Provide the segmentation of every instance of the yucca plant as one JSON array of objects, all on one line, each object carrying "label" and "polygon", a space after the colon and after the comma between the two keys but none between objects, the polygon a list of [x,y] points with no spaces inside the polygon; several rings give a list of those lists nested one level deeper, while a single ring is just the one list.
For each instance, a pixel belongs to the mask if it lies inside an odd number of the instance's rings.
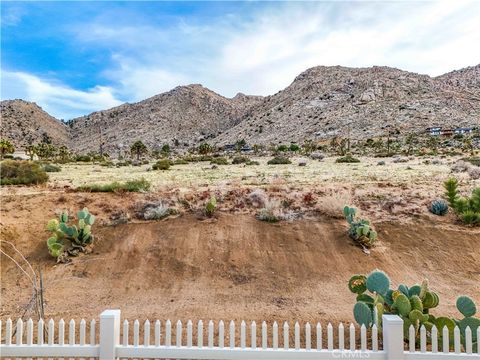
[{"label": "yucca plant", "polygon": [[455,178],[451,178],[444,182],[444,186],[446,191],[445,195],[448,201],[449,205],[454,211],[462,222],[469,225],[480,226],[480,188],[475,188],[472,192],[471,197],[463,197],[459,195],[459,191],[458,180]]}]

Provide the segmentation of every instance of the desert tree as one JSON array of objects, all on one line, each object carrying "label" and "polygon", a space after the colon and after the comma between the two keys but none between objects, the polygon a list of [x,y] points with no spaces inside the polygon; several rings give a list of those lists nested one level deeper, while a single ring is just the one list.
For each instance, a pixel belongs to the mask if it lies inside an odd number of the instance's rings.
[{"label": "desert tree", "polygon": [[0,139],[0,155],[2,160],[6,154],[10,154],[14,153],[15,149],[15,148],[12,142],[7,139]]},{"label": "desert tree", "polygon": [[169,144],[164,144],[161,149],[161,153],[163,157],[167,157],[169,156],[171,152],[171,148],[170,148]]},{"label": "desert tree", "polygon": [[36,153],[40,159],[49,159],[55,156],[57,151],[57,148],[53,145],[49,143],[44,142],[40,142],[35,148],[36,148]]},{"label": "desert tree", "polygon": [[30,158],[30,160],[33,160],[35,155],[37,154],[37,150],[35,145],[31,144],[30,144],[25,147],[25,152]]},{"label": "desert tree", "polygon": [[213,152],[214,149],[213,148],[210,144],[206,143],[202,143],[198,148],[198,152],[203,155],[209,154],[209,153]]},{"label": "desert tree", "polygon": [[139,160],[141,156],[147,153],[148,151],[146,145],[140,140],[136,140],[132,145],[130,149],[132,155],[135,154],[137,158],[137,160]]}]

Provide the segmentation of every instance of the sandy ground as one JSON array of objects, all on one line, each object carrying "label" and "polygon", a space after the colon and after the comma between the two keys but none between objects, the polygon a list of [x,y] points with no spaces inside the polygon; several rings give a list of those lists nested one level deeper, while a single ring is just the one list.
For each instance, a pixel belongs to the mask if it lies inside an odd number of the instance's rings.
[{"label": "sandy ground", "polygon": [[[187,212],[176,218],[155,222],[134,222],[115,226],[109,225],[109,216],[113,210],[131,207],[135,202],[155,196],[151,194],[96,194],[76,193],[40,188],[10,188],[3,192],[1,222],[2,238],[15,244],[35,267],[43,269],[46,292],[46,313],[48,317],[98,318],[99,313],[106,308],[120,308],[127,318],[255,320],[352,321],[353,294],[348,291],[346,284],[352,273],[366,273],[376,268],[387,271],[395,285],[401,282],[411,285],[428,277],[432,289],[440,293],[441,303],[435,314],[458,315],[453,304],[458,294],[468,294],[480,305],[480,230],[457,225],[451,217],[433,217],[424,209],[416,216],[400,221],[386,221],[390,210],[380,207],[385,215],[376,222],[380,242],[368,257],[346,237],[344,220],[328,218],[315,214],[307,219],[270,224],[256,220],[252,214],[220,212],[215,220],[201,220],[193,213]],[[99,219],[93,230],[97,237],[94,253],[76,258],[69,264],[56,264],[48,254],[45,242],[48,235],[43,226],[62,208],[77,209],[86,205]],[[25,278],[13,264],[1,256],[1,318],[20,315],[29,299],[31,291]]]}]

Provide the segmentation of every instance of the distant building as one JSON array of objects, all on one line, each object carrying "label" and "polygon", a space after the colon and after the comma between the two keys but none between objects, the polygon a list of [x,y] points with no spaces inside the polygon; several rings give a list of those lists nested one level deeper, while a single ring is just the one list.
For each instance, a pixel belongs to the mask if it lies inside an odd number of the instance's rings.
[{"label": "distant building", "polygon": [[456,128],[454,131],[455,134],[469,134],[473,132],[473,128],[472,128],[466,127],[468,128]]},{"label": "distant building", "polygon": [[440,127],[431,127],[426,129],[427,133],[428,133],[433,136],[440,136],[442,133],[442,128]]},{"label": "distant building", "polygon": [[[25,160],[30,160],[30,156],[24,151],[20,150],[18,150],[11,154],[13,158],[15,158]],[[38,156],[35,153],[33,156],[33,160],[39,160]]]}]

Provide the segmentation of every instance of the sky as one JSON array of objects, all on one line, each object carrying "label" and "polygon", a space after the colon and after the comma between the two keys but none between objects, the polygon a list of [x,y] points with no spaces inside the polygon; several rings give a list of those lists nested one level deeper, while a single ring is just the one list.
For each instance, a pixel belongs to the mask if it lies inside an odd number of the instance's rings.
[{"label": "sky", "polygon": [[215,1],[207,2],[75,1],[29,2],[1,1],[1,100],[19,98],[35,102],[52,115],[65,120],[128,102],[136,102],[181,85],[199,83],[226,97],[232,97],[239,92],[255,95],[271,95],[289,85],[298,74],[311,67],[321,65],[338,65],[356,67],[383,65],[435,76],[454,70],[480,64],[480,1],[453,0],[436,2],[386,1],[378,2],[364,1],[296,2]]}]

